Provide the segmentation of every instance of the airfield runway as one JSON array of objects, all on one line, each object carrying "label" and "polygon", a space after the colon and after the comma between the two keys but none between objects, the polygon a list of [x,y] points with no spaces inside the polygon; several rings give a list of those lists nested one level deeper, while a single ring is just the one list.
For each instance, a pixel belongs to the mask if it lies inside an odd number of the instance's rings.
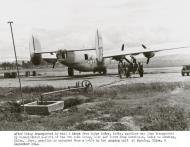
[{"label": "airfield runway", "polygon": [[[66,70],[62,68],[58,68],[53,70],[49,68],[45,69],[35,69],[36,72],[37,72],[38,76],[34,77],[28,77],[22,76],[21,78],[22,86],[36,86],[51,85],[56,88],[65,88],[69,86],[75,86],[77,81],[88,80],[92,83],[93,87],[100,87],[118,85],[124,84],[143,83],[168,82],[185,82],[189,81],[190,83],[190,76],[181,76],[181,67],[166,67],[164,68],[145,68],[144,70],[145,72],[144,77],[140,78],[138,74],[137,75],[133,75],[129,78],[126,78],[120,79],[117,74],[117,69],[108,69],[108,74],[106,75],[101,75],[90,73],[80,73],[76,71],[74,77],[69,77],[67,76],[67,72]],[[7,79],[3,78],[3,73],[1,73],[0,83],[0,87],[19,87],[18,79]],[[21,71],[21,73],[23,76],[25,71]],[[29,71],[33,71],[34,69],[33,69]]]}]

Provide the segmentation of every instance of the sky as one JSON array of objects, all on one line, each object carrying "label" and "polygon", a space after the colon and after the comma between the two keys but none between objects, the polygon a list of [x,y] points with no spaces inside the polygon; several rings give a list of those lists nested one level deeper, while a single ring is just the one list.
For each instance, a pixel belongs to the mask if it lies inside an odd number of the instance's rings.
[{"label": "sky", "polygon": [[[95,32],[98,28],[100,30],[103,38],[104,51],[115,50],[120,50],[122,43],[125,43],[127,49],[129,47],[138,46],[142,43],[146,44],[148,47],[160,44],[165,45],[175,43],[175,44],[180,43],[190,44],[190,11],[189,7],[190,3],[188,0],[0,0],[0,61],[14,58],[14,54],[11,37],[10,27],[7,21],[13,21],[13,29],[17,54],[19,58],[29,58],[29,40],[32,34],[39,38],[43,51],[47,51],[61,49],[71,49],[94,48],[95,44]],[[190,54],[190,48],[187,49],[163,52],[159,55],[168,54]]]}]

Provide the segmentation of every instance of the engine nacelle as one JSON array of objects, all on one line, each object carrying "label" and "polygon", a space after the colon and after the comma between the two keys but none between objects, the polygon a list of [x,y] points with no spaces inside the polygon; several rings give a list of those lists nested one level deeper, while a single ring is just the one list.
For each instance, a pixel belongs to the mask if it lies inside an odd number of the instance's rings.
[{"label": "engine nacelle", "polygon": [[151,58],[155,56],[155,53],[153,52],[147,52],[142,54],[147,58]]},{"label": "engine nacelle", "polygon": [[42,60],[42,55],[39,53],[33,53],[31,56],[31,62],[35,65],[40,65]]},{"label": "engine nacelle", "polygon": [[146,52],[142,54],[147,58],[147,62],[146,63],[148,64],[150,60],[150,58],[154,57],[155,55],[155,53],[153,52]]},{"label": "engine nacelle", "polygon": [[[155,56],[155,53],[153,52],[144,52],[143,54],[147,59],[147,65],[149,63],[150,59],[151,58]],[[142,46],[144,49],[148,49],[147,48],[143,43]]]}]

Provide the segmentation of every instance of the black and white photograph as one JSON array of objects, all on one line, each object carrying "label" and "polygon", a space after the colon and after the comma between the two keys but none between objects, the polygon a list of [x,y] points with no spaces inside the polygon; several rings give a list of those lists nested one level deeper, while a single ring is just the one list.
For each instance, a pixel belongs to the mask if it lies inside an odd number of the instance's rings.
[{"label": "black and white photograph", "polygon": [[[0,0],[0,135],[5,137],[4,133],[11,133],[14,137],[13,146],[40,145],[39,140],[35,143],[30,140],[25,143],[22,137],[31,131],[30,136],[37,135],[51,134],[57,144],[61,140],[55,140],[56,132],[63,137],[66,132],[73,137],[79,133],[87,135],[93,132],[92,136],[105,135],[109,136],[115,133],[114,137],[107,139],[108,142],[123,142],[130,142],[149,142],[167,142],[166,138],[175,138],[175,133],[180,133],[180,139],[184,136],[190,136],[190,92],[190,2],[186,0]],[[149,137],[130,140],[125,138],[126,133],[142,134],[147,133]],[[171,136],[169,137],[153,138],[159,134]],[[78,140],[82,142],[86,142],[83,137]],[[91,142],[96,141],[91,138]]]}]

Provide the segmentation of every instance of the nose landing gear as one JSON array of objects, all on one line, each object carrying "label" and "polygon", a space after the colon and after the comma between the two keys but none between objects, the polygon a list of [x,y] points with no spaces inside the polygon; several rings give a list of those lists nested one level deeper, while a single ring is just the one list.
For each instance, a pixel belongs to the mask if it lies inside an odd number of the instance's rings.
[{"label": "nose landing gear", "polygon": [[68,75],[70,76],[74,76],[74,69],[69,67],[68,68]]}]

